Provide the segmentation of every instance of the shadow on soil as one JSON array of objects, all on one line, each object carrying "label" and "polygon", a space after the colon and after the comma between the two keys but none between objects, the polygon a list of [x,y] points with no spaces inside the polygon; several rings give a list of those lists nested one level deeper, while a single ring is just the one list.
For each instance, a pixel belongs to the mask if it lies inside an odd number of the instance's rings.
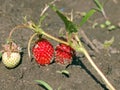
[{"label": "shadow on soil", "polygon": [[93,80],[97,83],[105,90],[109,90],[106,86],[99,81],[91,72],[84,64],[80,59],[82,57],[74,57],[73,61],[71,65],[79,65],[83,68],[81,69],[84,69],[87,74],[91,76]]}]

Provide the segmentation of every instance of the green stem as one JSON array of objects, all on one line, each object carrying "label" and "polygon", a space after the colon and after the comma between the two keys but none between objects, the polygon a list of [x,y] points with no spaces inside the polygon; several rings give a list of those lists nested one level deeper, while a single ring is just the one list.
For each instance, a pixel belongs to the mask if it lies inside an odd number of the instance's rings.
[{"label": "green stem", "polygon": [[58,42],[63,43],[67,45],[68,45],[70,44],[66,42],[55,37],[45,32],[42,33],[42,34]]}]

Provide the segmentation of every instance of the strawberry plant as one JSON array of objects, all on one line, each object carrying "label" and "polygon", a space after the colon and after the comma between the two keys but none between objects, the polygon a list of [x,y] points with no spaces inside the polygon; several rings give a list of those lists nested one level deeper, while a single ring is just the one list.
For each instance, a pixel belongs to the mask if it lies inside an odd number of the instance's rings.
[{"label": "strawberry plant", "polygon": [[[42,12],[40,16],[40,19],[38,23],[37,24],[32,21],[27,21],[26,23],[16,27],[10,32],[9,39],[11,38],[13,31],[14,31],[19,28],[24,27],[28,28],[33,31],[34,34],[31,37],[28,43],[28,53],[30,57],[30,46],[31,42],[35,36],[39,35],[40,36],[38,41],[33,47],[32,52],[35,59],[38,64],[43,65],[47,65],[51,63],[52,61],[53,56],[54,52],[53,46],[46,40],[48,39],[41,39],[45,36],[60,43],[61,44],[57,46],[55,52],[55,61],[61,64],[70,64],[72,62],[72,58],[75,54],[75,52],[79,52],[84,54],[88,60],[89,62],[97,72],[103,80],[106,85],[108,89],[112,90],[116,90],[115,89],[102,72],[93,61],[83,44],[79,38],[78,31],[81,26],[97,11],[95,9],[91,9],[83,18],[80,24],[80,25],[75,24],[70,18],[66,16],[54,5],[53,4],[53,3],[58,0],[55,0],[45,7],[45,8]],[[41,28],[42,22],[45,18],[46,17],[45,13],[49,7],[55,12],[57,13],[57,14],[61,19],[64,22],[66,30],[66,35],[65,39],[68,39],[65,41],[63,40],[55,37],[51,35],[44,31],[42,27]],[[98,0],[95,0],[95,1],[99,8],[97,9],[102,12],[105,17],[107,18],[102,7],[99,3]]]}]

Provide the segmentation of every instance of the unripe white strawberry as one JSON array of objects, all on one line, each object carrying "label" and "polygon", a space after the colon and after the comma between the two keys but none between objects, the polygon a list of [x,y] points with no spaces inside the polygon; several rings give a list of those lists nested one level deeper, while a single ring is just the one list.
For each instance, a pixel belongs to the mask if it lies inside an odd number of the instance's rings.
[{"label": "unripe white strawberry", "polygon": [[13,68],[17,66],[19,64],[20,60],[20,54],[17,52],[11,52],[9,56],[7,52],[4,52],[2,55],[2,61],[5,66],[9,68]]},{"label": "unripe white strawberry", "polygon": [[2,55],[2,61],[5,66],[9,68],[13,68],[17,66],[19,64],[21,56],[20,55],[20,49],[14,42],[10,42],[10,43],[3,45],[4,49]]}]

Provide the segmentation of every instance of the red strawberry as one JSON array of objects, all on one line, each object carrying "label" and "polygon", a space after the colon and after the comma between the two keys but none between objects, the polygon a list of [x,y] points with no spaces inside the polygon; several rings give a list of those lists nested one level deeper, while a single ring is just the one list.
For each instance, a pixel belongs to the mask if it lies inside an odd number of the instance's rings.
[{"label": "red strawberry", "polygon": [[68,65],[69,64],[72,62],[72,59],[75,54],[75,52],[70,46],[60,43],[60,44],[56,46],[55,53],[55,61],[60,64],[64,65]]},{"label": "red strawberry", "polygon": [[37,41],[35,45],[33,46],[32,51],[35,59],[38,64],[43,65],[47,65],[51,63],[53,58],[54,53],[54,49],[50,42],[49,43],[46,39],[42,39],[38,41]]}]

